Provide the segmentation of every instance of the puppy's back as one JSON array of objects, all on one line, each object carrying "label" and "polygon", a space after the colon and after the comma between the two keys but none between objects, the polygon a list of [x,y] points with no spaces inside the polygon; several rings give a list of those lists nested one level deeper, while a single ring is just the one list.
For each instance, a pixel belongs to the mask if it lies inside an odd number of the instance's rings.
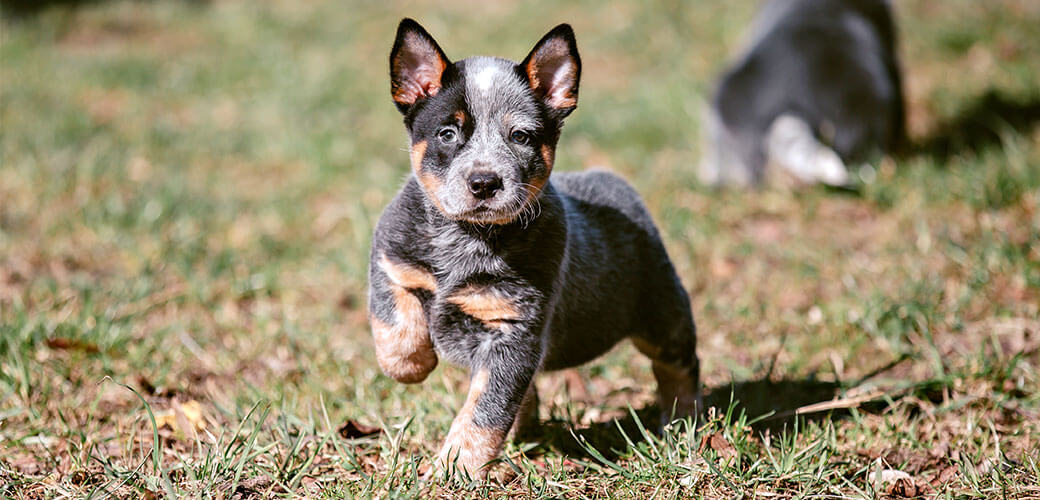
[{"label": "puppy's back", "polygon": [[558,173],[553,178],[554,184],[561,193],[575,199],[593,206],[608,207],[621,213],[649,235],[657,239],[658,235],[651,217],[640,196],[625,180],[608,171],[599,169],[593,169],[581,172]]}]

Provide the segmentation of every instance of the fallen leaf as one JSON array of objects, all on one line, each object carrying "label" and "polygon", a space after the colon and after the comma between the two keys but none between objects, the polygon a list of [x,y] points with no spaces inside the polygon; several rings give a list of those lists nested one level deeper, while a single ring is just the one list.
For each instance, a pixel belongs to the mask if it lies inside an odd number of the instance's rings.
[{"label": "fallen leaf", "polygon": [[146,394],[154,395],[157,393],[157,389],[153,383],[149,379],[143,375],[138,375],[136,379],[139,386]]},{"label": "fallen leaf", "polygon": [[27,455],[18,455],[9,464],[17,471],[24,475],[30,476],[35,475],[41,471],[40,465],[34,457]]},{"label": "fallen leaf", "polygon": [[383,430],[379,427],[362,424],[352,419],[348,419],[338,430],[339,434],[346,439],[357,439],[380,434]]},{"label": "fallen leaf", "polygon": [[737,451],[732,444],[728,442],[722,434],[717,432],[709,435],[706,435],[702,437],[699,449],[702,451],[706,448],[710,448],[716,452],[719,456],[727,459],[735,457],[737,455]]},{"label": "fallen leaf", "polygon": [[431,463],[423,462],[417,467],[417,471],[420,477],[425,477],[433,467]]},{"label": "fallen leaf", "polygon": [[886,494],[894,496],[910,497],[914,497],[918,495],[918,490],[913,479],[909,477],[901,477],[892,482],[886,489]]},{"label": "fallen leaf", "polygon": [[872,484],[876,483],[880,478],[880,482],[886,495],[898,497],[904,497],[909,498],[930,493],[934,491],[929,484],[917,481],[909,474],[901,470],[889,469],[884,469],[879,473],[871,472],[867,477],[867,481]]},{"label": "fallen leaf", "polygon": [[566,383],[567,389],[572,397],[573,400],[580,401],[587,400],[589,397],[589,391],[579,371],[575,369],[569,369],[561,371]]},{"label": "fallen leaf", "polygon": [[164,427],[168,428],[176,433],[186,436],[205,429],[206,427],[206,420],[202,410],[201,404],[194,400],[190,400],[184,403],[173,402],[170,409],[160,411],[155,413],[156,426],[160,428]]},{"label": "fallen leaf", "polygon": [[234,492],[233,498],[243,499],[264,497],[273,483],[272,479],[266,475],[260,475],[251,478],[245,479],[239,482]]},{"label": "fallen leaf", "polygon": [[49,348],[57,350],[67,350],[80,351],[94,354],[100,352],[99,348],[96,344],[75,339],[63,338],[60,337],[56,338],[51,338],[46,340],[46,344]]},{"label": "fallen leaf", "polygon": [[956,465],[949,465],[940,471],[929,481],[931,485],[938,487],[944,485],[956,477],[959,470]]}]

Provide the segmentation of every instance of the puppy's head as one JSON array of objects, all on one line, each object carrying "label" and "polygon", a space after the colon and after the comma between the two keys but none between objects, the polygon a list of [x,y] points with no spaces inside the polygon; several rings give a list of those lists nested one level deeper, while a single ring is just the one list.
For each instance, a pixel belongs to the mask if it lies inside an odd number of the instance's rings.
[{"label": "puppy's head", "polygon": [[448,218],[479,224],[505,224],[515,220],[536,201],[552,170],[556,145],[563,119],[576,108],[580,75],[580,62],[572,28],[565,24],[556,27],[543,37],[521,63],[490,57],[474,57],[452,63],[429,34],[415,21],[405,18],[400,24],[390,57],[391,93],[411,137],[411,160],[413,170],[430,200]]}]

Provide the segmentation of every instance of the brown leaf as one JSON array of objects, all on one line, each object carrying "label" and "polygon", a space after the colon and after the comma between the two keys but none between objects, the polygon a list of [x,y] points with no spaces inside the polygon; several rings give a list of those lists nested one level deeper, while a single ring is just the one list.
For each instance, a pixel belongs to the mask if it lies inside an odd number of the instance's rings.
[{"label": "brown leaf", "polygon": [[955,478],[959,471],[957,465],[949,465],[940,471],[929,481],[932,486],[940,487]]},{"label": "brown leaf", "polygon": [[12,460],[10,465],[12,465],[14,469],[22,474],[30,476],[35,475],[41,471],[40,465],[34,456],[27,455],[18,455]]},{"label": "brown leaf", "polygon": [[161,428],[165,427],[183,436],[190,436],[195,432],[206,429],[206,421],[201,404],[194,400],[190,400],[183,403],[174,401],[170,409],[156,412],[155,417],[157,427]]},{"label": "brown leaf", "polygon": [[922,481],[918,481],[904,471],[893,469],[880,470],[880,474],[872,471],[867,477],[868,483],[874,484],[879,481],[884,487],[884,494],[895,497],[904,497],[909,498],[934,492],[930,485]]},{"label": "brown leaf", "polygon": [[722,433],[717,432],[712,434],[702,436],[699,448],[700,452],[709,447],[717,453],[720,457],[728,459],[736,456],[737,452],[733,445],[726,440]]},{"label": "brown leaf", "polygon": [[257,498],[264,497],[273,484],[273,480],[266,475],[261,475],[246,479],[239,482],[234,492],[233,498],[240,499]]},{"label": "brown leaf", "polygon": [[339,434],[346,439],[357,439],[380,434],[382,431],[381,427],[362,424],[352,419],[348,419],[338,430]]},{"label": "brown leaf", "polygon": [[70,350],[81,351],[93,354],[101,351],[96,344],[75,339],[56,337],[58,338],[53,338],[47,339],[46,344],[49,348],[57,350]]},{"label": "brown leaf", "polygon": [[347,310],[353,309],[357,307],[358,300],[355,294],[347,292],[342,295],[338,301],[337,305],[341,308]]},{"label": "brown leaf", "polygon": [[913,479],[909,477],[900,477],[891,482],[886,489],[886,494],[894,496],[900,496],[910,498],[918,495],[918,490]]}]

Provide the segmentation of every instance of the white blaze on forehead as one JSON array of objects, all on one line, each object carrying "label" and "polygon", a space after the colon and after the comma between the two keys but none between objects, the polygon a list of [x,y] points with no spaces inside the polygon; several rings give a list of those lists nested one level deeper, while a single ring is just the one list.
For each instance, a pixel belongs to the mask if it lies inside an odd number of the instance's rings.
[{"label": "white blaze on forehead", "polygon": [[[476,129],[471,141],[477,144],[496,144],[504,139],[502,125],[509,125],[513,128],[534,129],[539,125],[536,103],[528,85],[515,70],[515,63],[502,59],[487,57],[473,57],[465,60],[465,71],[466,99],[469,113],[472,115]],[[509,116],[508,124],[503,120]]]},{"label": "white blaze on forehead", "polygon": [[497,76],[500,72],[499,68],[490,65],[483,68],[473,77],[475,85],[482,91],[486,91],[491,88]]}]

